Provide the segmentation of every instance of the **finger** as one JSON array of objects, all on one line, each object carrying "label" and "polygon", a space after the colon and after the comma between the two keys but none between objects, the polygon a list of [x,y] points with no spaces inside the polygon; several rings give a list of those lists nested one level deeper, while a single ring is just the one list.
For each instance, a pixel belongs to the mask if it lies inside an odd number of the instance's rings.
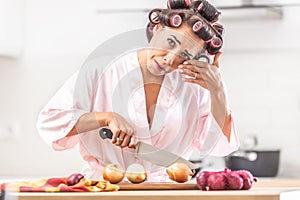
[{"label": "finger", "polygon": [[223,53],[224,52],[219,51],[214,57],[214,61],[213,64],[217,66],[219,69],[220,63],[220,58]]},{"label": "finger", "polygon": [[116,129],[114,130],[110,129],[112,130],[113,134],[111,141],[114,145],[117,141],[117,138],[119,138],[119,134],[120,135],[122,131],[120,129]]},{"label": "finger", "polygon": [[182,74],[189,76],[189,77],[194,79],[199,78],[197,77],[201,75],[197,72],[192,71],[187,69],[181,69],[178,71]]},{"label": "finger", "polygon": [[197,76],[202,73],[205,73],[207,71],[208,67],[208,65],[206,64],[201,65],[197,66],[193,64],[185,64],[177,67],[180,69],[178,71],[182,74],[188,75],[189,76],[195,79],[195,75],[196,75],[195,73],[199,74]]},{"label": "finger", "polygon": [[132,136],[130,142],[128,146],[130,148],[136,148],[137,139],[136,136]]},{"label": "finger", "polygon": [[126,134],[123,130],[119,135],[119,137],[117,139],[117,143],[115,144],[119,145],[122,145],[123,142],[125,137],[126,137]]},{"label": "finger", "polygon": [[194,71],[198,71],[198,69],[206,68],[210,65],[207,65],[210,63],[200,61],[198,60],[188,60],[190,61],[186,61],[182,64],[184,64],[184,68],[190,69],[190,70]]},{"label": "finger", "polygon": [[123,140],[121,144],[121,146],[122,148],[128,146],[132,137],[130,135],[126,135]]},{"label": "finger", "polygon": [[191,78],[189,79],[185,79],[184,81],[186,82],[198,84],[202,87],[206,89],[208,89],[208,87],[206,83],[206,81],[202,80],[196,80]]}]

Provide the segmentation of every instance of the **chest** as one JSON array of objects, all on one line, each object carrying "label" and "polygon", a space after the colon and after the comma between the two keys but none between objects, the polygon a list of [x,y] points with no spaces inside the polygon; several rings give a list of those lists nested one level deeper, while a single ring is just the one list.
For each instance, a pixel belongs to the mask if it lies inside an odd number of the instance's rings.
[{"label": "chest", "polygon": [[154,114],[156,109],[157,100],[160,92],[161,86],[160,84],[150,83],[152,84],[145,84],[144,88],[145,92],[145,101],[147,114],[148,122],[151,126],[151,122],[153,121]]}]

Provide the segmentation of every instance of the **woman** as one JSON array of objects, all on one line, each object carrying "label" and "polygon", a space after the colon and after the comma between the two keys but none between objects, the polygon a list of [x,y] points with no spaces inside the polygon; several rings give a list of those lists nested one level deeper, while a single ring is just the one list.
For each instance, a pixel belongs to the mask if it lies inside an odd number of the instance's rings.
[{"label": "woman", "polygon": [[[125,53],[106,66],[101,66],[97,58],[90,59],[81,71],[73,75],[42,110],[39,116],[37,126],[40,134],[44,140],[56,150],[65,150],[79,144],[81,156],[88,163],[82,172],[89,178],[102,178],[102,166],[111,163],[119,164],[125,169],[132,163],[141,163],[146,169],[149,181],[164,181],[168,179],[164,168],[145,161],[137,160],[134,156],[134,149],[137,141],[142,141],[182,156],[188,159],[194,149],[198,150],[201,156],[211,155],[224,156],[236,150],[239,144],[232,114],[228,105],[226,89],[219,68],[220,49],[222,45],[222,26],[216,23],[220,13],[210,4],[205,1],[169,0],[167,9],[154,9],[149,14],[150,21],[147,27],[148,47],[131,50]],[[100,139],[98,132],[101,127],[108,127],[113,133],[112,141]],[[204,53],[214,55],[213,63],[203,62],[198,59]]]}]

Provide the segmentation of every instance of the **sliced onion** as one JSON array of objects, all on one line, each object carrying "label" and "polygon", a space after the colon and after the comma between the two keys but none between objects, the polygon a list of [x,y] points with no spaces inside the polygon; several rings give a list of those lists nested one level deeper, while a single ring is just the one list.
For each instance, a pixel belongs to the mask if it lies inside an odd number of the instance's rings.
[{"label": "sliced onion", "polygon": [[133,183],[140,183],[145,181],[147,177],[147,175],[145,169],[142,165],[135,163],[131,165],[127,168],[126,172],[126,176],[129,181]]}]

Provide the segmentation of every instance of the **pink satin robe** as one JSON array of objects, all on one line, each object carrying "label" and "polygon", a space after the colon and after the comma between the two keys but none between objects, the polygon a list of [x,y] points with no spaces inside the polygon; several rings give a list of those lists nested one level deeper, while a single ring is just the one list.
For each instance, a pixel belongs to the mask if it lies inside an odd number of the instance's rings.
[{"label": "pink satin robe", "polygon": [[137,160],[134,156],[134,149],[120,148],[114,145],[108,140],[102,140],[99,136],[98,129],[70,137],[65,137],[73,127],[81,115],[88,112],[114,111],[120,114],[128,120],[136,130],[139,140],[143,141],[172,152],[188,159],[194,149],[199,150],[199,157],[203,158],[207,155],[225,156],[238,149],[239,143],[232,114],[231,139],[229,143],[210,111],[210,92],[194,84],[185,83],[181,80],[182,76],[177,70],[165,75],[159,95],[152,125],[150,130],[147,119],[144,88],[142,76],[137,57],[137,51],[126,53],[106,67],[101,67],[98,59],[92,59],[86,63],[85,67],[71,77],[59,90],[41,111],[38,119],[37,126],[40,136],[55,150],[63,150],[71,148],[79,143],[81,156],[87,163],[82,172],[89,178],[102,179],[102,166],[111,163],[119,163],[125,170],[131,163],[140,163],[145,167],[148,176],[147,181],[169,181],[164,167],[157,166],[145,161]]}]

